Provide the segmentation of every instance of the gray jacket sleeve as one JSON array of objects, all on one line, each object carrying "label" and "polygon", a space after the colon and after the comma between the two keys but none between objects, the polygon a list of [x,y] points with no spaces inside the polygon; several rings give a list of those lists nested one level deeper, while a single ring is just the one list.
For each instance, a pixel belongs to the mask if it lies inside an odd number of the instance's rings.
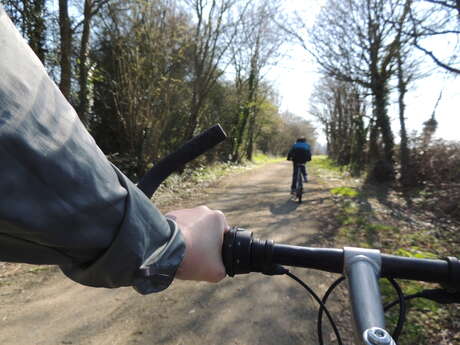
[{"label": "gray jacket sleeve", "polygon": [[75,112],[48,76],[42,64],[25,42],[0,6],[0,260],[4,261],[59,265],[67,276],[82,284],[98,287],[112,287],[132,286],[141,293],[148,293],[162,290],[170,284],[184,255],[185,247],[181,233],[174,222],[166,219],[131,181],[109,162],[79,120]]}]

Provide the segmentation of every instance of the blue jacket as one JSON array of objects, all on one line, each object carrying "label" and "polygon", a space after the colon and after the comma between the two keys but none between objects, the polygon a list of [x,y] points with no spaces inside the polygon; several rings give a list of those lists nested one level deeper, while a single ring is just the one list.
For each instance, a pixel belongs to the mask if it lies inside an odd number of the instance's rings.
[{"label": "blue jacket", "polygon": [[306,162],[311,160],[311,153],[310,146],[308,143],[302,142],[296,142],[289,151],[287,159],[291,160],[295,163],[305,164]]}]

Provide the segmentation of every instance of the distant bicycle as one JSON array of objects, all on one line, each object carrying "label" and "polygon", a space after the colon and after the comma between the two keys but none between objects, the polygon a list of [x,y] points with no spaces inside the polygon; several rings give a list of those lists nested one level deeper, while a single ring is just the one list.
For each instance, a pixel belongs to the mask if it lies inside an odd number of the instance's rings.
[{"label": "distant bicycle", "polygon": [[299,203],[303,202],[302,201],[303,187],[303,183],[307,181],[307,174],[305,164],[309,161],[311,161],[311,154],[310,145],[306,141],[305,137],[300,137],[288,152],[287,159],[288,160],[293,162],[293,174],[291,186],[291,193],[297,198]]},{"label": "distant bicycle", "polygon": [[304,165],[302,164],[296,164],[295,168],[296,170],[295,192],[294,194],[297,199],[299,204],[302,202],[303,188],[304,178],[306,179],[303,174]]}]

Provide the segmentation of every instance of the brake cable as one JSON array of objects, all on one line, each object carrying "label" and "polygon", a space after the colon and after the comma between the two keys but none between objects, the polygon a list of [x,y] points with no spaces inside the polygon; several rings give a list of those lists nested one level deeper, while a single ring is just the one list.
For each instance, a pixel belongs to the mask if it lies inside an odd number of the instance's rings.
[{"label": "brake cable", "polygon": [[[339,345],[343,344],[338,328],[329,311],[326,306],[326,302],[333,290],[346,279],[343,275],[332,283],[324,295],[322,299],[304,282],[299,278],[290,272],[285,273],[302,286],[315,300],[320,306],[317,319],[317,330],[319,345],[324,345],[322,329],[322,324],[323,312],[325,313],[332,327],[338,343]],[[397,341],[402,332],[405,321],[406,309],[406,300],[419,297],[426,297],[421,293],[405,296],[399,284],[392,278],[387,278],[395,290],[398,296],[397,300],[384,307],[384,311],[386,311],[398,304],[400,305],[398,320],[392,335],[395,341]],[[426,290],[430,292],[432,290]]]},{"label": "brake cable", "polygon": [[[337,341],[339,345],[343,345],[340,334],[336,325],[329,311],[326,306],[314,291],[305,283],[299,278],[290,272],[285,273],[291,278],[301,285],[316,301],[320,306],[320,310],[324,310],[329,320],[334,332],[337,339]],[[320,345],[323,345],[322,334],[319,340],[320,341]]]},{"label": "brake cable", "polygon": [[[400,335],[401,335],[405,320],[406,314],[406,300],[402,290],[399,284],[394,279],[389,277],[390,278],[387,278],[392,285],[396,291],[398,295],[398,299],[397,302],[400,306],[398,319],[395,330],[394,330],[392,335],[395,341],[396,342],[397,342]],[[389,308],[384,307],[384,312],[388,310]]]},{"label": "brake cable", "polygon": [[[322,323],[323,312],[324,308],[321,306],[318,312],[317,323],[317,332],[319,340],[319,345],[323,345]],[[325,305],[329,296],[337,286],[345,280],[345,276],[342,276],[332,283],[324,295],[322,301],[324,306]]]}]

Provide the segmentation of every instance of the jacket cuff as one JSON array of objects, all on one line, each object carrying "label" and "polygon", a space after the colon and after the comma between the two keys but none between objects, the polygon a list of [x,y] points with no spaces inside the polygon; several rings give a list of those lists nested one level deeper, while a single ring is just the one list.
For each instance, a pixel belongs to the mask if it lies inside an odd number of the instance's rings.
[{"label": "jacket cuff", "polygon": [[156,250],[146,259],[139,269],[138,274],[133,284],[134,289],[141,294],[148,294],[161,291],[167,288],[172,282],[179,266],[184,258],[185,252],[185,242],[181,232],[177,225],[173,220],[166,218],[167,221],[171,229],[172,236],[169,242]]},{"label": "jacket cuff", "polygon": [[70,278],[84,285],[99,287],[114,288],[124,286],[133,286],[140,294],[146,294],[163,290],[172,282],[176,271],[185,254],[185,242],[176,223],[164,217],[145,195],[126,177],[114,166],[115,171],[118,175],[120,184],[126,189],[124,217],[110,245],[99,257],[88,263],[75,263],[61,266],[62,271]]}]

